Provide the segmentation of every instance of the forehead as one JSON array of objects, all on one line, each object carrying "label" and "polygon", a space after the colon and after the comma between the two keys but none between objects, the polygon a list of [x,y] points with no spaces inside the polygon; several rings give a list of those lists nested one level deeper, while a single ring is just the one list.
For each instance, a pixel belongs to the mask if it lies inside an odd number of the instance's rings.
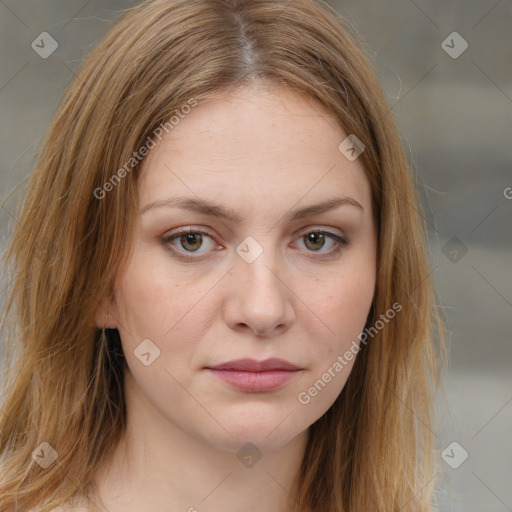
[{"label": "forehead", "polygon": [[359,160],[349,161],[337,148],[347,135],[325,108],[309,96],[277,86],[259,84],[200,102],[151,150],[143,164],[139,185],[139,197],[141,205],[156,200],[163,196],[188,194],[210,199],[223,197],[234,209],[249,209],[265,204],[295,203],[301,199],[323,199],[336,193],[354,196],[358,202],[369,202],[370,188],[364,169]]}]

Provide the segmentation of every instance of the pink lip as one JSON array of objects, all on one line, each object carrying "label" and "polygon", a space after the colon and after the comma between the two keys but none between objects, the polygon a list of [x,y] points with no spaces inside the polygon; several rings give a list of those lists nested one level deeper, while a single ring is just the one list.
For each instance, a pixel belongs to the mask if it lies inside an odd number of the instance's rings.
[{"label": "pink lip", "polygon": [[288,382],[302,369],[294,364],[281,359],[273,358],[262,361],[258,361],[251,359],[241,359],[206,368],[213,374],[225,382],[239,389],[249,392],[263,392],[275,390]]},{"label": "pink lip", "polygon": [[259,372],[273,370],[300,370],[301,368],[285,360],[277,358],[271,358],[262,361],[258,361],[254,359],[242,359],[234,360],[214,366],[209,366],[208,369],[223,370],[237,370],[251,372]]}]

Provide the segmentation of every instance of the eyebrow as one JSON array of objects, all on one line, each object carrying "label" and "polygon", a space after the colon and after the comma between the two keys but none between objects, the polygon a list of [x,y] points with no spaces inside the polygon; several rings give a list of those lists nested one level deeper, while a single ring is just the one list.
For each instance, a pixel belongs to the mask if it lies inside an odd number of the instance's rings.
[{"label": "eyebrow", "polygon": [[[224,219],[236,223],[241,223],[247,218],[234,210],[225,207],[212,201],[184,196],[175,197],[157,200],[146,205],[139,212],[141,215],[154,208],[167,207],[175,207],[206,215]],[[338,197],[329,199],[317,204],[307,206],[303,208],[291,211],[285,215],[286,220],[291,221],[298,220],[310,216],[323,213],[342,206],[351,206],[359,209],[364,210],[363,206],[357,201],[350,197]]]}]

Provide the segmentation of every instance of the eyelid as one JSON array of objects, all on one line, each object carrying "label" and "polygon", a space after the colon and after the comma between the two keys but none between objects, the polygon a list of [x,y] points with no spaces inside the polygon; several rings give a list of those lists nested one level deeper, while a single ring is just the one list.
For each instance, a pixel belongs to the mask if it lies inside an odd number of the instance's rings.
[{"label": "eyelid", "polygon": [[189,233],[205,235],[211,239],[216,245],[218,248],[218,244],[213,236],[203,228],[199,228],[192,226],[188,226],[186,227],[178,228],[167,233],[161,237],[161,241],[166,250],[170,252],[171,256],[183,262],[190,263],[199,263],[205,260],[208,256],[208,252],[198,252],[196,256],[195,253],[188,253],[180,250],[174,247],[171,242],[175,239],[181,236]]},{"label": "eyelid", "polygon": [[[307,234],[314,233],[321,234],[332,239],[335,243],[335,247],[326,253],[319,252],[317,257],[314,251],[308,251],[314,259],[325,259],[336,256],[351,243],[344,234],[338,234],[329,230],[334,228],[327,228],[323,227],[309,226],[296,233],[294,240],[303,237]],[[162,236],[162,241],[166,246],[175,239],[185,234],[191,233],[196,234],[205,235],[214,241],[218,245],[213,235],[201,228],[190,226],[178,228]],[[207,255],[209,252],[198,252],[196,257],[192,251],[188,253],[178,250],[171,245],[170,251],[179,259],[187,261],[202,261],[204,258],[200,255]]]},{"label": "eyelid", "polygon": [[350,245],[350,242],[346,236],[334,233],[325,228],[317,228],[313,227],[307,229],[300,234],[299,233],[298,239],[302,239],[307,234],[312,233],[321,234],[333,240],[334,242],[334,247],[330,250],[326,252],[318,252],[316,256],[314,251],[306,251],[307,257],[318,260],[333,258],[337,256],[346,248]]},{"label": "eyelid", "polygon": [[[306,234],[313,232],[317,233],[321,233],[329,235],[329,236],[338,237],[348,243],[348,240],[344,233],[338,228],[322,226],[318,226],[312,225],[314,226],[309,226],[298,231],[296,236],[303,236]],[[338,229],[342,233],[336,233],[331,230]]]}]

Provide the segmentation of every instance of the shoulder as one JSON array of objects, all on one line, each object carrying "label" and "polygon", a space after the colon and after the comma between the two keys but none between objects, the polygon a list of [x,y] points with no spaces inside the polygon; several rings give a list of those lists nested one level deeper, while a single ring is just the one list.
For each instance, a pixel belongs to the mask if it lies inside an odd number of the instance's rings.
[{"label": "shoulder", "polygon": [[62,505],[50,510],[50,512],[95,512],[97,511],[92,508],[84,505],[79,505],[65,504],[67,505]]},{"label": "shoulder", "polygon": [[97,512],[97,509],[87,505],[85,502],[73,502],[71,503],[67,503],[57,507],[51,510],[50,512]]},{"label": "shoulder", "polygon": [[[50,512],[97,512],[97,509],[94,509],[89,506],[82,505],[78,505],[66,504],[54,508],[49,511]],[[29,512],[40,512],[34,510]]]},{"label": "shoulder", "polygon": [[[74,501],[69,501],[50,510],[49,512],[97,512],[97,509],[95,509],[89,505],[83,500],[72,500]],[[32,509],[28,512],[40,512],[40,509]]]}]

